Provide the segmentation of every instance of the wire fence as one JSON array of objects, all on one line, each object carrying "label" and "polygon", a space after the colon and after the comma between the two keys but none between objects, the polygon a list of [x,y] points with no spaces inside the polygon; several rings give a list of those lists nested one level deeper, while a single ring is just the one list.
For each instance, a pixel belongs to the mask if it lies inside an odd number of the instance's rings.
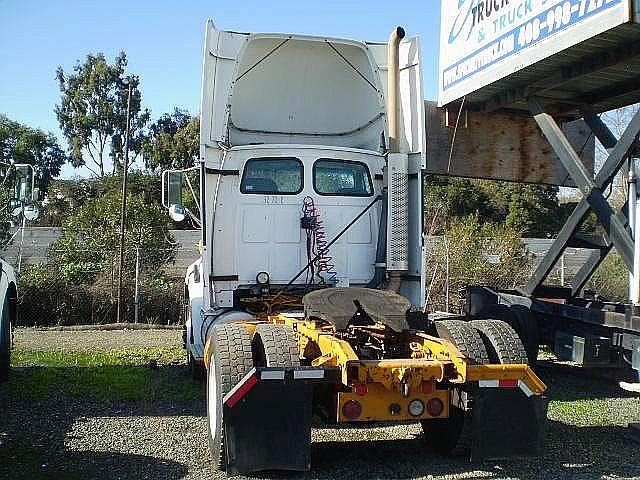
[{"label": "wire fence", "polygon": [[[13,265],[21,265],[19,284],[19,299],[20,325],[45,326],[112,323],[117,320],[119,252],[113,245],[98,257],[108,259],[102,262],[61,262],[60,258],[67,252],[59,248],[60,229],[51,227],[26,228],[22,247],[15,240],[3,254],[5,259]],[[167,243],[161,248],[154,248],[155,263],[150,266],[140,251],[136,262],[136,246],[128,244],[125,253],[126,260],[123,272],[122,304],[124,321],[147,323],[176,324],[184,321],[184,274],[187,268],[197,257],[197,243],[200,237],[200,231],[173,230],[169,232]],[[442,245],[442,237],[430,237],[427,244],[429,253],[427,264],[427,284],[430,309],[460,311],[464,300],[462,293],[463,287],[470,283],[494,280],[502,274],[505,288],[520,283],[529,276],[553,241],[549,239],[521,239],[530,259],[506,268],[505,259],[487,252],[479,253],[456,248],[457,242],[453,242],[448,256],[438,245]],[[550,282],[556,284],[568,284],[586,258],[587,251],[580,249],[568,249],[563,258],[557,263],[550,277]],[[73,254],[78,258],[93,258],[81,247],[77,247]],[[464,258],[469,255],[476,257],[471,265]],[[475,271],[476,276],[468,274]]]},{"label": "wire fence", "polygon": [[[109,279],[101,278],[91,283],[78,284],[53,277],[35,279],[27,269],[21,277],[19,289],[19,325],[28,326],[49,326],[87,324],[101,324],[117,322],[118,287]],[[122,290],[123,316],[121,321],[136,322],[136,303],[138,310],[137,322],[144,323],[177,324],[183,322],[182,313],[183,292],[182,279],[172,277],[161,286],[142,280],[136,301],[135,288],[131,281],[124,281]]]},{"label": "wire fence", "polygon": [[[15,241],[3,252],[3,258],[16,267],[20,266],[18,288],[19,326],[51,326],[85,324],[103,324],[117,322],[118,304],[119,251],[116,244],[106,245],[103,249],[78,246],[70,250],[59,247],[60,229],[44,227],[26,228],[23,244]],[[163,324],[176,324],[184,321],[184,274],[188,265],[197,258],[197,243],[200,237],[200,231],[171,231],[163,245],[145,249],[128,241],[124,253],[125,261],[122,273],[122,287],[121,300],[124,310],[120,321]]]}]

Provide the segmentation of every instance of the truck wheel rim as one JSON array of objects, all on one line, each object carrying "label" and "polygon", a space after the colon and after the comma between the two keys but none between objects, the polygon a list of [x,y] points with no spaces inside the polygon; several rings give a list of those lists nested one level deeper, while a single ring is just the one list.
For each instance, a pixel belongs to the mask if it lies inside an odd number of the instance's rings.
[{"label": "truck wheel rim", "polygon": [[215,439],[218,425],[217,426],[218,418],[217,413],[218,407],[217,389],[214,363],[211,360],[208,372],[208,379],[207,383],[208,393],[208,399],[209,425],[212,438]]}]

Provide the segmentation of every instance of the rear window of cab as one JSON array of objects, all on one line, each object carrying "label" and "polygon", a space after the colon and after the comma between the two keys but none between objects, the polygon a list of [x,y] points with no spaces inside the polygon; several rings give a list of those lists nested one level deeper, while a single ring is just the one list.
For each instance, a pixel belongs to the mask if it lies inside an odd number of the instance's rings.
[{"label": "rear window of cab", "polygon": [[302,163],[299,159],[292,157],[263,157],[249,159],[245,164],[240,187],[241,193],[250,194],[274,194],[291,195],[299,193],[303,190],[304,182],[303,167]]},{"label": "rear window of cab", "polygon": [[373,189],[369,170],[366,164],[361,162],[332,159],[318,159],[315,163],[313,169],[313,178],[314,190],[321,195],[344,196],[369,196],[373,195]]},{"label": "rear window of cab", "polygon": [[[244,167],[240,187],[241,194],[267,194],[294,195],[302,192],[304,185],[304,166],[298,158],[292,157],[260,157],[247,160]],[[364,197],[373,195],[373,189],[369,169],[365,163],[347,160],[320,158],[313,164],[313,186],[317,194],[331,196],[347,196]]]}]

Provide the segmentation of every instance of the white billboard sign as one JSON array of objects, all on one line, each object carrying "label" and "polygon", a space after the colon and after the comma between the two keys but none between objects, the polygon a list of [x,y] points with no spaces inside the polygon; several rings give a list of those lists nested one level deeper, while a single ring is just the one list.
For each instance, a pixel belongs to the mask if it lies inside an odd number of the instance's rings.
[{"label": "white billboard sign", "polygon": [[440,76],[439,81],[439,106],[443,106],[504,77],[623,23],[630,21],[630,0],[441,0]]}]

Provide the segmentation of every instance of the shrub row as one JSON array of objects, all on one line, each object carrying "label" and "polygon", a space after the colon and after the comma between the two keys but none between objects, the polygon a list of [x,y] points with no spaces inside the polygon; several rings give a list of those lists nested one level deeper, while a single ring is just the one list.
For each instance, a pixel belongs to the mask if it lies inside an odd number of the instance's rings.
[{"label": "shrub row", "polygon": [[[19,279],[18,306],[18,326],[51,326],[112,323],[117,321],[117,278],[113,276],[99,276],[94,282],[86,284],[72,282],[62,279],[51,266],[33,265],[24,270]],[[183,321],[183,280],[157,274],[142,276],[140,292],[140,310],[139,323],[176,324]],[[131,278],[126,278],[123,284],[124,314],[125,321],[134,322],[134,292],[135,286]]]}]

